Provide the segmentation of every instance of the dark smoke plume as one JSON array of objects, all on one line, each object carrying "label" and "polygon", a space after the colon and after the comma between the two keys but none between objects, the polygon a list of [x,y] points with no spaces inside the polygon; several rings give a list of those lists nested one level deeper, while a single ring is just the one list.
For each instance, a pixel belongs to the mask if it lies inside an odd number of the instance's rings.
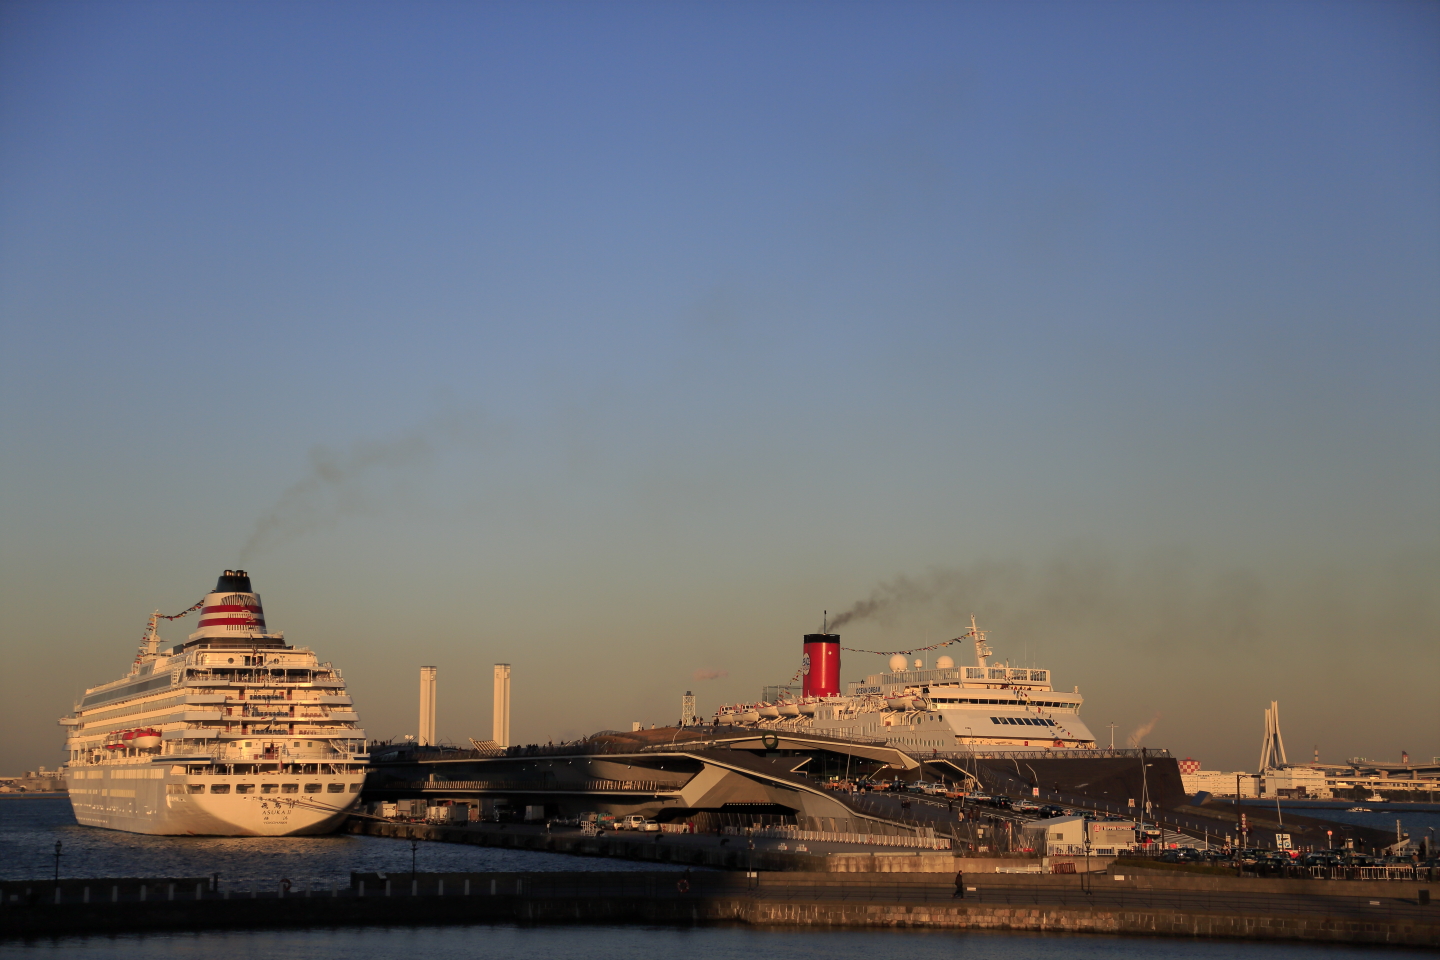
[{"label": "dark smoke plume", "polygon": [[[445,449],[477,444],[484,434],[483,425],[474,415],[448,413],[388,439],[358,441],[342,452],[318,444],[309,453],[310,464],[306,475],[282,492],[275,504],[258,519],[240,554],[243,563],[257,553],[315,531],[332,527],[341,517],[379,511],[402,496],[403,483],[409,476],[430,466]],[[388,488],[375,489],[387,479],[391,482]]]}]

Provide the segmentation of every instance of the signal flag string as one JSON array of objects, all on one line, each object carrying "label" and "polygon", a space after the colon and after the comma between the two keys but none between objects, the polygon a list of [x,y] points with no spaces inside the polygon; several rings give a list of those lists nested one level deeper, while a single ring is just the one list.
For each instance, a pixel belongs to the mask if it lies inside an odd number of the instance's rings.
[{"label": "signal flag string", "polygon": [[204,603],[204,597],[186,610],[174,615],[164,615],[157,612],[153,615],[151,626],[147,627],[146,633],[142,637],[142,643],[149,639],[153,626],[155,620],[162,619],[173,621],[183,618],[192,612],[202,607]]},{"label": "signal flag string", "polygon": [[931,645],[901,650],[881,651],[844,647],[840,648],[845,651],[881,655],[907,654],[935,650],[974,637],[974,632],[968,632],[962,636]]},{"label": "signal flag string", "polygon": [[184,617],[203,606],[204,600],[202,597],[202,600],[197,602],[192,606],[181,612],[175,615],[159,615],[160,619],[172,620],[176,620]]}]

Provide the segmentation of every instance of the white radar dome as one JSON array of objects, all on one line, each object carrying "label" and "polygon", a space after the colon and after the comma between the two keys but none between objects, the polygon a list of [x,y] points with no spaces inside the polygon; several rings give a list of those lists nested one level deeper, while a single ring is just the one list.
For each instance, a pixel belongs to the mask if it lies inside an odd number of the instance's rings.
[{"label": "white radar dome", "polygon": [[890,658],[889,663],[890,672],[901,672],[905,670],[907,665],[907,658],[901,654],[896,654]]},{"label": "white radar dome", "polygon": [[940,656],[936,661],[936,669],[954,669],[954,662],[952,658],[948,656]]}]

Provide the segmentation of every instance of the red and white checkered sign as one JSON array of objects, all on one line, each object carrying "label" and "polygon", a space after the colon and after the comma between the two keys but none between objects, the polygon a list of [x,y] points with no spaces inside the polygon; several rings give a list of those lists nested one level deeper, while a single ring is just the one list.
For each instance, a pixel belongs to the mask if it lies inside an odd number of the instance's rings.
[{"label": "red and white checkered sign", "polygon": [[1196,773],[1201,769],[1201,765],[1200,761],[1187,758],[1179,762],[1179,769],[1182,775]]}]

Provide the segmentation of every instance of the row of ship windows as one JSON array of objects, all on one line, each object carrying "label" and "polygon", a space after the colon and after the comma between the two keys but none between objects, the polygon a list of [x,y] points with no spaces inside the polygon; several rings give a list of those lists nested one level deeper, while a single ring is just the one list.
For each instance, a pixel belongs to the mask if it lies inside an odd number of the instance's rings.
[{"label": "row of ship windows", "polygon": [[938,697],[930,697],[931,701],[935,703],[978,704],[1025,706],[1060,707],[1073,707],[1072,703],[1029,700],[999,699],[948,698]]},{"label": "row of ship windows", "polygon": [[[259,784],[259,794],[295,794],[301,792],[300,785],[294,783],[272,784]],[[307,794],[330,793],[346,793],[346,785],[341,783],[331,783],[323,785],[317,782],[303,785],[303,792]],[[172,783],[167,785],[167,794],[202,794],[207,792],[205,784],[188,784]],[[210,784],[208,792],[212,794],[228,794],[232,792],[232,784]],[[253,794],[257,792],[256,784],[233,784],[235,794]],[[348,786],[351,793],[360,793],[361,783],[353,783]]]},{"label": "row of ship windows", "polygon": [[1047,718],[1027,717],[991,717],[993,724],[1033,725],[1046,726],[1056,726],[1056,721]]}]

